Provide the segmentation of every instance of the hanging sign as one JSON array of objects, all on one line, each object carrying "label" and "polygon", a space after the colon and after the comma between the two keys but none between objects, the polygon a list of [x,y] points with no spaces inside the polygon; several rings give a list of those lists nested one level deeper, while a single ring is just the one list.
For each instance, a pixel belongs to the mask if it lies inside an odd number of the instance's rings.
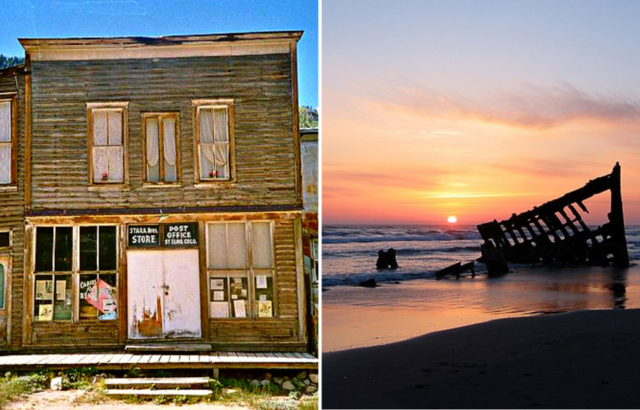
[{"label": "hanging sign", "polygon": [[159,240],[159,225],[141,225],[137,226],[128,226],[128,239],[129,247],[156,247],[160,245]]},{"label": "hanging sign", "polygon": [[176,223],[174,224],[163,224],[163,240],[162,245],[166,247],[173,247],[198,246],[198,223]]}]

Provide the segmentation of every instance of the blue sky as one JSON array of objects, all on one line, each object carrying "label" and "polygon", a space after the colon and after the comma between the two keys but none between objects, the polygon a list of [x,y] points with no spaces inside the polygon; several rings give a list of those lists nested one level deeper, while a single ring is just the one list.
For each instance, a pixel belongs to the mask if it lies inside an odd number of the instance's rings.
[{"label": "blue sky", "polygon": [[[588,180],[610,172],[616,161],[621,162],[626,222],[640,225],[640,45],[640,0],[322,0],[323,154],[323,220],[329,222],[445,222],[448,215],[457,215],[460,223],[479,223],[494,219],[503,219],[582,186]],[[592,217],[606,220],[607,198],[594,198]]]},{"label": "blue sky", "polygon": [[17,0],[13,1],[3,0],[0,7],[0,54],[23,56],[24,52],[17,39],[22,38],[151,36],[190,34],[204,34],[238,32],[303,30],[304,34],[298,45],[300,105],[318,106],[318,0]]}]

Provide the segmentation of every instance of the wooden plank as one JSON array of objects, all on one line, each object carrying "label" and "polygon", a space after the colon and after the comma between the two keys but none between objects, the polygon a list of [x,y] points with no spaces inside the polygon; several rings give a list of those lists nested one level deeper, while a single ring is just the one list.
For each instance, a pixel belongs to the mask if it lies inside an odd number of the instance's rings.
[{"label": "wooden plank", "polygon": [[121,360],[118,362],[121,364],[130,364],[135,363],[131,360],[133,360],[133,354],[125,354]]},{"label": "wooden plank", "polygon": [[154,355],[149,359],[148,363],[158,363],[160,361],[161,355]]},{"label": "wooden plank", "polygon": [[209,382],[209,378],[205,377],[176,377],[174,378],[120,378],[106,379],[104,383],[108,386],[153,386],[151,385],[160,386],[184,386],[207,385]]},{"label": "wooden plank", "polygon": [[144,396],[208,396],[214,393],[210,390],[148,390],[128,389],[105,390],[105,394],[110,395],[121,395]]},{"label": "wooden plank", "polygon": [[103,357],[99,358],[99,364],[104,364],[108,363],[112,360],[115,355],[113,354],[105,354]]},{"label": "wooden plank", "polygon": [[138,362],[140,364],[144,364],[149,363],[150,359],[151,361],[152,355],[143,355],[142,356]]},{"label": "wooden plank", "polygon": [[170,359],[170,355],[162,355],[160,361],[160,363],[169,363]]},{"label": "wooden plank", "polygon": [[199,356],[197,355],[189,355],[189,362],[194,363],[198,363],[199,361]]},{"label": "wooden plank", "polygon": [[178,355],[170,355],[169,358],[170,358],[169,361],[171,363],[181,363],[182,361],[180,356]]}]

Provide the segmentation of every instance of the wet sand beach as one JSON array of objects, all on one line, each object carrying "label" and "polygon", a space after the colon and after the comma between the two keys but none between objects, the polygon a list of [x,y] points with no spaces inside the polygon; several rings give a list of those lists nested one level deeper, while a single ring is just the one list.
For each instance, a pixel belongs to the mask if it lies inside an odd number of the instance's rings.
[{"label": "wet sand beach", "polygon": [[640,392],[636,385],[640,371],[640,309],[582,311],[563,314],[498,320],[434,333],[393,344],[323,354],[322,408],[639,408]]}]

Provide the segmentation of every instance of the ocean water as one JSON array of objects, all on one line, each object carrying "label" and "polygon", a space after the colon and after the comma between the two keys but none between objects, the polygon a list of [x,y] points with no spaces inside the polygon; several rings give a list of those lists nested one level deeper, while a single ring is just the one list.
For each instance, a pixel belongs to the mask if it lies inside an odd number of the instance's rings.
[{"label": "ocean water", "polygon": [[[322,287],[354,285],[373,277],[379,283],[424,279],[435,279],[435,272],[454,263],[475,261],[480,255],[480,246],[482,240],[475,226],[469,225],[353,225],[323,225],[322,236]],[[629,253],[632,263],[640,262],[640,226],[627,226],[626,231]],[[399,268],[394,270],[388,269],[377,270],[375,266],[379,250],[387,250],[391,248],[396,249]],[[486,266],[476,262],[476,274],[486,274]]]},{"label": "ocean water", "polygon": [[[631,267],[627,269],[589,267],[552,269],[534,265],[510,265],[512,272],[504,276],[488,278],[484,264],[476,263],[476,277],[465,276],[458,280],[451,278],[436,281],[434,272],[454,263],[473,261],[480,256],[481,237],[474,226],[325,226],[323,230],[322,259],[322,350],[325,352],[390,343],[429,333],[501,318],[563,313],[579,310],[640,308],[640,226],[629,226],[626,230]],[[376,269],[377,251],[393,247],[397,252],[398,270]],[[374,289],[353,286],[372,277],[382,285]]]}]

